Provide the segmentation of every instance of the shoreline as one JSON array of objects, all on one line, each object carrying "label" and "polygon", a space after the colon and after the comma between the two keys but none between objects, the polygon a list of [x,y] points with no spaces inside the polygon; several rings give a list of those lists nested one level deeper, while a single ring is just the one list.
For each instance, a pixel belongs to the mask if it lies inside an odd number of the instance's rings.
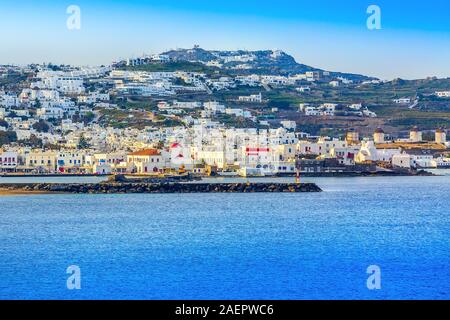
[{"label": "shoreline", "polygon": [[58,194],[55,192],[44,191],[34,190],[13,190],[0,188],[0,197],[4,196],[17,195],[30,195],[49,194]]},{"label": "shoreline", "polygon": [[[300,177],[376,177],[381,176],[385,177],[414,176],[438,176],[440,175],[424,170],[417,171],[388,171],[366,172],[300,172]],[[0,178],[59,178],[68,178],[72,177],[77,178],[89,177],[108,178],[120,175],[130,177],[137,179],[179,179],[183,177],[178,175],[167,175],[166,177],[162,177],[153,175],[111,174],[27,174],[7,173],[5,174],[0,174]],[[296,174],[286,173],[287,174],[280,173],[280,174],[261,176],[253,176],[245,177],[237,175],[233,176],[228,176],[219,174],[208,176],[199,176],[193,175],[192,177],[201,179],[206,178],[240,178],[244,179],[249,178],[281,178],[290,177],[295,178]],[[431,170],[438,170],[436,169],[428,169]]]}]

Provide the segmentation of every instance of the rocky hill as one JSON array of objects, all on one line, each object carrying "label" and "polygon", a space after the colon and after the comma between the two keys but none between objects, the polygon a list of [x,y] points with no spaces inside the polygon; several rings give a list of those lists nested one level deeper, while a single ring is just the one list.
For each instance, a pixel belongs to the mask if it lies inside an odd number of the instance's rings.
[{"label": "rocky hill", "polygon": [[[169,51],[162,53],[174,61],[200,62],[206,65],[215,66],[225,69],[230,73],[241,74],[250,74],[254,73],[259,74],[284,75],[304,73],[308,71],[326,71],[314,67],[299,63],[290,55],[280,50],[269,50],[247,51],[243,50],[233,51],[211,51],[203,49],[199,47],[195,47],[191,49],[178,49]],[[363,75],[335,72],[331,71],[329,76],[334,77],[340,76],[352,80],[361,81],[371,79],[375,79]]]}]

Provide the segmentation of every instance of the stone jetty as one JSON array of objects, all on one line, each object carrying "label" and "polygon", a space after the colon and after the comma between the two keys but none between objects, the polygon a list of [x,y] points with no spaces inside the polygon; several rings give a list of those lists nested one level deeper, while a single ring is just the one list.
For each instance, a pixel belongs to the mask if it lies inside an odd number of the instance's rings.
[{"label": "stone jetty", "polygon": [[207,193],[211,192],[218,193],[244,193],[267,192],[318,192],[322,191],[315,183],[302,183],[298,184],[294,183],[131,183],[107,182],[105,183],[28,183],[0,184],[0,191],[14,193],[64,193],[89,194],[140,193]]}]

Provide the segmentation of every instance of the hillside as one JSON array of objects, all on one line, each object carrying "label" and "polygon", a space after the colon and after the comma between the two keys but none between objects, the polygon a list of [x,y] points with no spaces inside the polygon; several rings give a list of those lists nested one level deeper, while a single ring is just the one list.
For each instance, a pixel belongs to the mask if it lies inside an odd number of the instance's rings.
[{"label": "hillside", "polygon": [[[247,51],[242,50],[234,51],[210,51],[197,47],[190,49],[178,49],[165,52],[162,54],[167,56],[172,60],[178,61],[199,62],[205,64],[217,65],[233,74],[257,74],[286,75],[304,73],[308,71],[326,71],[314,67],[299,63],[290,55],[280,50],[269,50]],[[362,75],[329,71],[331,77],[341,76],[351,80],[358,81],[368,80],[373,78]]]}]

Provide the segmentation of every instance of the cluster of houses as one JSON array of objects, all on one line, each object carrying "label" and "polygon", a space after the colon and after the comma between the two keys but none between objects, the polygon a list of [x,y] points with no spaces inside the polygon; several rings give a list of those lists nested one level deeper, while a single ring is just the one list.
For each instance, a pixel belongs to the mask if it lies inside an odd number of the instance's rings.
[{"label": "cluster of houses", "polygon": [[[418,105],[419,99],[417,95],[414,99],[413,99],[409,97],[404,97],[398,98],[393,100],[394,103],[400,105],[410,105],[410,109],[411,109]],[[445,90],[447,91],[437,91],[433,94],[429,94],[428,96],[434,96],[440,99],[445,99],[450,98],[450,90]]]},{"label": "cluster of houses", "polygon": [[112,84],[112,93],[127,95],[134,95],[146,97],[155,96],[172,96],[178,93],[197,93],[202,92],[207,93],[210,89],[206,86],[205,75],[200,73],[179,71],[175,72],[152,72],[138,71],[112,70],[106,79]]},{"label": "cluster of houses", "polygon": [[372,168],[376,166],[389,169],[450,168],[450,159],[443,155],[448,154],[450,146],[446,139],[446,131],[441,129],[435,130],[435,141],[424,141],[420,130],[416,127],[411,130],[408,139],[391,140],[380,127],[375,131],[372,138],[360,140],[357,131],[349,131],[343,140],[327,137],[314,137],[285,128],[271,129],[227,129],[216,123],[194,125],[189,128],[174,128],[156,132],[147,132],[147,138],[138,143],[139,139],[133,142],[125,150],[119,143],[114,150],[103,152],[90,148],[85,149],[69,148],[57,150],[28,148],[21,146],[16,146],[0,149],[0,170],[4,172],[101,174],[122,173],[150,175],[154,174],[188,172],[199,174],[215,172],[219,174],[261,175],[294,174],[299,170],[303,172],[317,172],[350,171],[356,168]]},{"label": "cluster of houses", "polygon": [[[343,140],[330,137],[314,137],[297,129],[295,121],[286,119],[275,125],[258,118],[255,109],[241,107],[265,102],[261,93],[238,96],[234,101],[236,105],[229,106],[217,101],[182,101],[169,97],[180,93],[219,90],[219,83],[244,84],[251,86],[290,85],[299,80],[316,81],[323,76],[323,72],[311,71],[295,76],[242,75],[231,78],[208,79],[205,74],[181,71],[171,72],[146,72],[117,69],[111,66],[91,67],[50,66],[38,65],[31,68],[13,69],[28,77],[15,91],[0,90],[0,138],[14,134],[14,139],[0,143],[0,171],[32,173],[84,173],[103,174],[118,173],[159,174],[167,172],[189,172],[200,174],[213,171],[223,174],[259,175],[292,174],[297,171],[342,170],[343,166],[349,170],[361,165],[374,164],[389,168],[444,167],[448,164],[447,158],[439,156],[448,153],[445,130],[437,129],[435,142],[422,141],[422,135],[418,128],[412,129],[409,139],[392,140],[380,129],[374,133],[373,138],[360,140],[357,132],[351,130]],[[155,114],[178,117],[183,125],[161,127],[149,126],[142,128],[104,126],[99,120],[101,109],[119,109],[117,102],[118,98],[128,99],[130,95],[139,97],[156,96]],[[324,103],[319,105],[301,104],[299,111],[308,116],[331,116],[342,114],[372,117],[377,115],[360,104],[344,105]],[[228,116],[250,120],[251,128],[237,128],[219,122]],[[219,58],[224,61],[251,62],[252,56],[229,55]],[[147,63],[147,60],[130,60],[126,63],[132,66]],[[165,56],[151,56],[152,61],[165,61]],[[39,141],[39,145],[22,142]],[[302,86],[302,90],[307,91],[310,86]],[[84,117],[90,121],[80,121]],[[338,80],[346,84],[345,79]]]},{"label": "cluster of houses", "polygon": [[315,105],[308,103],[301,103],[298,110],[306,116],[329,116],[344,115],[348,116],[369,117],[373,118],[377,116],[375,112],[371,111],[365,106],[361,104],[341,105],[334,103],[326,103]]},{"label": "cluster of houses", "polygon": [[450,98],[450,90],[446,90],[448,91],[436,91],[435,94],[437,97],[442,98]]}]

